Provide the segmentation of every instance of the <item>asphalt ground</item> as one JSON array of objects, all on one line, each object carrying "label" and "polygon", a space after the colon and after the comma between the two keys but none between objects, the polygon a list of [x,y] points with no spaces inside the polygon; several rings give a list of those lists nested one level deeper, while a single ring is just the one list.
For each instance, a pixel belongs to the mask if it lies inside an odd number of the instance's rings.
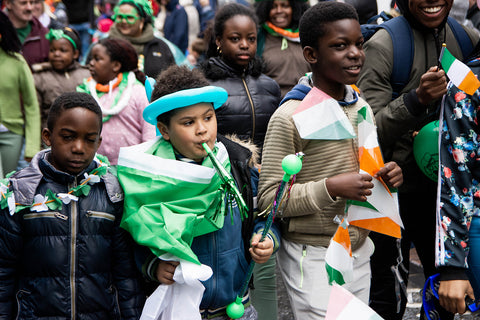
[{"label": "asphalt ground", "polygon": [[[407,290],[408,300],[406,311],[402,320],[410,320],[419,319],[422,298],[421,293],[425,280],[423,274],[422,267],[414,248],[413,248],[410,255],[411,256],[409,281]],[[287,294],[277,266],[277,285],[278,307],[278,320],[294,320]],[[454,320],[480,320],[480,315],[457,315]]]}]

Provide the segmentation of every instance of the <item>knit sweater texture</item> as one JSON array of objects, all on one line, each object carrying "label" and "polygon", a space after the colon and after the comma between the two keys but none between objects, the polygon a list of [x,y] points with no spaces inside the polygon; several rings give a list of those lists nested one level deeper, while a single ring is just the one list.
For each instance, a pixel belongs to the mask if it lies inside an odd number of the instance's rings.
[{"label": "knit sweater texture", "polygon": [[[310,245],[315,245],[327,247],[338,226],[333,220],[336,215],[344,215],[346,200],[338,197],[334,200],[329,194],[326,185],[327,178],[343,173],[359,171],[357,139],[331,140],[314,140],[302,139],[299,134],[292,118],[292,114],[302,101],[293,98],[282,104],[273,115],[270,120],[265,140],[259,186],[259,211],[265,210],[273,200],[276,191],[283,176],[283,171],[279,170],[282,160],[286,155],[303,152],[305,156],[302,169],[297,175],[294,183],[290,191],[290,197],[287,203],[278,214],[282,227],[282,237],[290,241]],[[357,134],[357,120],[358,110],[369,105],[360,97],[354,102],[341,106],[343,110],[352,124]],[[368,235],[368,231],[350,225],[349,230],[353,250],[362,245]],[[351,88],[347,87],[351,95],[356,95]]]}]

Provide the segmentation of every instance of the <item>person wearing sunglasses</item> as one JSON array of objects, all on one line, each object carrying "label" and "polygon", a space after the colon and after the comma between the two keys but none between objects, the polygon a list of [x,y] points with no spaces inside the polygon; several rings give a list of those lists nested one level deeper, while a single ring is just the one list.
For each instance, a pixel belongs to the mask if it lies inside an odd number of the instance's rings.
[{"label": "person wearing sunglasses", "polygon": [[152,19],[153,11],[149,0],[120,0],[114,11],[114,15],[112,17],[114,24],[109,33],[109,38],[120,39],[127,40],[135,49],[139,57],[139,69],[144,72],[147,76],[154,78],[163,70],[175,63],[175,58],[167,43],[154,35],[154,29],[152,23]]}]

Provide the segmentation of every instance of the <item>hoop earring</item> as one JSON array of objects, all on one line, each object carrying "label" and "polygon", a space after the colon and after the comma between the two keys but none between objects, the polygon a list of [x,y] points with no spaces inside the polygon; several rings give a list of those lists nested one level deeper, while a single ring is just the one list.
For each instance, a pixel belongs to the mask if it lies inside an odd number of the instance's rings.
[{"label": "hoop earring", "polygon": [[219,56],[222,54],[222,50],[221,50],[220,46],[217,46],[217,52]]}]

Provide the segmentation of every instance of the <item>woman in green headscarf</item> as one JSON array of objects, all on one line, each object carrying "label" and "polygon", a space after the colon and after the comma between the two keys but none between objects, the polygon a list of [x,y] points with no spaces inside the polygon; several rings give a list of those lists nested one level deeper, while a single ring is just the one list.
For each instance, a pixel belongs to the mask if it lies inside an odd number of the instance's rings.
[{"label": "woman in green headscarf", "polygon": [[175,63],[175,58],[167,43],[154,35],[153,20],[153,11],[149,0],[120,0],[113,14],[114,26],[110,29],[109,38],[120,38],[129,41],[135,49],[139,57],[139,69],[144,72],[147,76],[154,78],[169,66]]},{"label": "woman in green headscarf", "polygon": [[255,8],[261,27],[258,35],[257,46],[257,56],[261,56],[265,62],[265,68],[264,73],[276,81],[280,87],[282,97],[296,85],[301,76],[310,71],[310,65],[304,60],[298,32],[298,27],[301,15],[309,8],[308,2],[301,0],[257,0]]}]

